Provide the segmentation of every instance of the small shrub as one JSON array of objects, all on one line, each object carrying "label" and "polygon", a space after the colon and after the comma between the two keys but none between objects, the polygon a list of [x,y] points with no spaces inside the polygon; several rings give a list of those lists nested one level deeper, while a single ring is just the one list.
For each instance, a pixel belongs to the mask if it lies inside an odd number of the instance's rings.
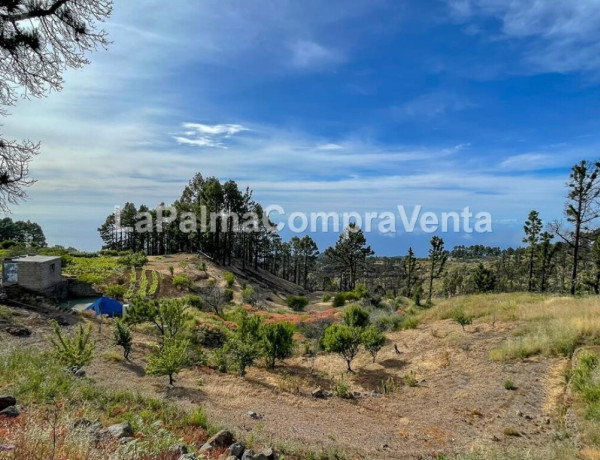
[{"label": "small shrub", "polygon": [[382,347],[385,343],[386,339],[383,333],[379,331],[376,327],[372,326],[366,328],[362,334],[361,339],[362,343],[366,350],[372,356],[373,363],[375,363],[377,354]]},{"label": "small shrub", "polygon": [[176,287],[185,286],[189,286],[190,282],[189,278],[185,275],[178,275],[172,278],[172,285]]},{"label": "small shrub", "polygon": [[409,373],[404,375],[403,380],[405,385],[409,387],[415,387],[419,384],[416,378],[416,374],[414,371],[410,371]]},{"label": "small shrub", "polygon": [[327,302],[331,300],[331,295],[327,293],[322,296],[322,302]]},{"label": "small shrub", "polygon": [[398,382],[392,377],[388,377],[388,378],[382,381],[382,393],[385,395],[389,395],[397,391],[397,390],[399,386]]},{"label": "small shrub", "polygon": [[162,348],[157,347],[148,357],[146,372],[149,375],[168,376],[170,385],[174,384],[174,375],[178,373],[188,365],[189,360],[187,352],[189,342],[185,340],[178,340],[172,337],[165,338]]},{"label": "small shrub", "polygon": [[463,331],[465,330],[465,326],[468,325],[472,324],[472,316],[465,314],[465,312],[464,311],[459,309],[455,311],[452,315],[452,320],[457,323],[461,326]]},{"label": "small shrub", "polygon": [[222,373],[227,373],[229,370],[229,358],[227,352],[221,348],[219,348],[214,350],[210,362],[212,366]]},{"label": "small shrub", "polygon": [[191,294],[184,297],[184,303],[185,303],[191,307],[201,310],[203,309],[204,305],[202,298],[196,295],[191,295]]},{"label": "small shrub", "polygon": [[351,327],[357,327],[363,329],[370,325],[370,316],[368,311],[358,305],[350,305],[344,312],[343,316],[345,324]]},{"label": "small shrub", "polygon": [[174,276],[174,268],[172,265],[168,267],[169,272],[171,276]]},{"label": "small shrub", "polygon": [[419,320],[417,317],[413,316],[407,316],[402,322],[400,327],[402,330],[415,329],[417,328],[419,324]]},{"label": "small shrub", "polygon": [[121,346],[124,352],[123,356],[127,361],[132,347],[133,337],[130,329],[127,324],[122,321],[118,318],[115,319],[114,341],[115,345]]},{"label": "small shrub", "polygon": [[227,284],[227,286],[231,288],[233,285],[235,281],[235,277],[234,274],[228,271],[226,271],[223,273],[223,277]]},{"label": "small shrub", "polygon": [[297,311],[303,311],[306,306],[308,305],[309,301],[309,299],[303,296],[299,296],[291,295],[286,298],[286,302],[289,308],[290,307],[292,310]]},{"label": "small shrub", "polygon": [[505,389],[508,390],[515,390],[516,388],[513,381],[509,379],[506,379],[503,384]]},{"label": "small shrub", "polygon": [[57,321],[51,319],[51,323],[55,336],[50,338],[51,343],[53,346],[58,359],[69,367],[75,366],[80,367],[84,366],[92,361],[95,344],[90,341],[92,327],[89,323],[85,329],[81,323],[74,337],[64,337]]},{"label": "small shrub", "polygon": [[132,268],[141,268],[148,263],[148,258],[144,253],[138,252],[136,253],[128,253],[120,257],[117,262],[120,266],[121,265]]},{"label": "small shrub", "polygon": [[221,328],[207,324],[201,324],[196,330],[194,336],[194,342],[204,347],[209,348],[220,348],[224,346],[227,340],[227,335]]},{"label": "small shrub", "polygon": [[112,284],[107,286],[104,290],[104,294],[109,297],[119,300],[123,298],[125,294],[126,290],[125,286],[117,284]]},{"label": "small shrub", "polygon": [[224,291],[224,298],[226,302],[230,302],[233,301],[234,296],[234,292],[233,289],[229,288],[226,288]]},{"label": "small shrub", "polygon": [[343,293],[336,293],[334,297],[332,302],[332,306],[338,308],[336,307],[341,307],[345,305],[346,300]]},{"label": "small shrub", "polygon": [[332,379],[331,387],[331,391],[337,396],[341,398],[350,398],[351,396],[349,389],[350,387],[348,383],[346,382],[344,374],[341,374],[340,379]]}]

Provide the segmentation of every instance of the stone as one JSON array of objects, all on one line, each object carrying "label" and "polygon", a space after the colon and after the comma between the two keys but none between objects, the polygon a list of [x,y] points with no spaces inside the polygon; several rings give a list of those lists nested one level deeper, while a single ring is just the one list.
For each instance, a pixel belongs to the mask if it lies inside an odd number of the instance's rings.
[{"label": "stone", "polygon": [[314,389],[311,393],[312,397],[319,399],[325,399],[325,393],[323,389],[319,387],[319,388]]},{"label": "stone", "polygon": [[129,443],[135,441],[135,438],[133,437],[124,437],[119,439],[119,443],[122,445],[128,444]]},{"label": "stone", "polygon": [[15,397],[8,395],[3,395],[1,396],[0,397],[0,410],[3,410],[11,406],[16,406],[17,401]]},{"label": "stone", "polygon": [[255,454],[254,451],[250,449],[249,449],[245,451],[241,458],[241,460],[254,460],[255,456],[254,458]]},{"label": "stone", "polygon": [[17,326],[12,326],[14,327],[9,327],[7,330],[8,334],[18,337],[27,337],[31,336],[31,330],[25,327]]},{"label": "stone", "polygon": [[180,456],[178,460],[197,460],[197,456],[195,454],[191,453],[187,453]]},{"label": "stone", "polygon": [[119,439],[127,437],[134,437],[134,430],[129,422],[126,421],[121,423],[113,425],[107,428],[107,432],[113,437]]},{"label": "stone", "polygon": [[241,458],[246,448],[245,444],[241,442],[236,442],[229,447],[229,452],[230,450],[231,455],[237,458]]},{"label": "stone", "polygon": [[276,460],[277,456],[272,448],[264,448],[254,455],[252,459],[255,460]]},{"label": "stone", "polygon": [[16,417],[20,415],[20,413],[16,406],[10,406],[0,411],[0,416],[12,417]]},{"label": "stone", "polygon": [[376,398],[376,397],[380,397],[381,395],[381,394],[374,390],[372,390],[370,396]]},{"label": "stone", "polygon": [[213,445],[208,442],[201,446],[200,451],[201,452],[207,452],[214,449]]},{"label": "stone", "polygon": [[218,447],[225,447],[231,445],[234,441],[234,436],[230,431],[226,430],[221,430],[209,439],[206,444],[210,444],[211,446]]},{"label": "stone", "polygon": [[182,455],[188,453],[188,449],[186,445],[182,443],[178,443],[169,447],[169,451],[175,453]]}]

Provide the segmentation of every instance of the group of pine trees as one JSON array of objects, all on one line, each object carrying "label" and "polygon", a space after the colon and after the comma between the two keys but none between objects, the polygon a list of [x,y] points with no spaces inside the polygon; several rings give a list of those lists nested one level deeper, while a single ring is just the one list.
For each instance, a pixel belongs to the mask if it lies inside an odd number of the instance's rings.
[{"label": "group of pine trees", "polygon": [[[566,223],[556,221],[544,225],[537,210],[530,211],[524,226],[523,247],[503,249],[481,245],[457,246],[449,251],[444,248],[444,240],[438,236],[432,237],[428,260],[417,259],[411,247],[405,257],[375,257],[362,230],[352,223],[340,235],[335,245],[321,253],[311,236],[295,237],[285,243],[270,222],[263,220],[264,210],[253,198],[250,188],[242,191],[234,181],[221,182],[215,177],[205,178],[198,173],[184,189],[180,198],[172,206],[176,215],[166,223],[157,221],[156,211],[145,205],[137,207],[132,203],[126,203],[119,213],[109,215],[99,230],[105,249],[141,251],[150,255],[200,251],[222,265],[240,264],[242,269],[261,268],[301,286],[306,290],[329,290],[352,291],[359,281],[380,295],[392,294],[420,298],[423,294],[429,302],[434,293],[452,296],[465,293],[499,291],[582,292],[600,293],[600,231],[596,226],[600,211],[600,162],[592,163],[583,160],[571,169],[565,212]],[[180,230],[186,213],[194,213],[199,219],[196,231],[188,232]],[[150,213],[151,228],[146,232],[138,232],[135,225],[139,217],[138,213]],[[253,217],[251,231],[232,215]],[[221,216],[212,222],[210,214]]]}]

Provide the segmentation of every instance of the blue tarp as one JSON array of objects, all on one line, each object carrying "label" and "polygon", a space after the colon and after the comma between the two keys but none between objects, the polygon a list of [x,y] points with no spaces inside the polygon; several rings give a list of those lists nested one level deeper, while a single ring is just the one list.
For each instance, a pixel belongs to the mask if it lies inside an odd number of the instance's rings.
[{"label": "blue tarp", "polygon": [[123,316],[123,305],[117,301],[113,299],[105,297],[101,297],[94,302],[88,307],[87,306],[86,311],[94,311],[96,315],[106,315],[110,317],[119,316]]}]

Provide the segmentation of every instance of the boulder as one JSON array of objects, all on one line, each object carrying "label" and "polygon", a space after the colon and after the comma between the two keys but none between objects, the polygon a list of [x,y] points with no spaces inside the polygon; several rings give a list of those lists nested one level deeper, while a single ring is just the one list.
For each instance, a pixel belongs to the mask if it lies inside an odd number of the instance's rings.
[{"label": "boulder", "polygon": [[271,448],[264,448],[255,454],[252,459],[255,460],[276,460],[277,457],[274,450]]},{"label": "boulder", "polygon": [[214,447],[225,447],[231,445],[234,441],[234,436],[230,431],[226,430],[221,430],[209,439],[205,445],[209,444]]},{"label": "boulder", "polygon": [[15,397],[8,395],[3,395],[1,396],[0,397],[0,410],[3,410],[11,406],[16,406],[17,401]]},{"label": "boulder", "polygon": [[131,424],[127,421],[121,423],[113,425],[107,428],[107,432],[114,438],[121,439],[121,438],[132,437],[134,436],[134,431]]},{"label": "boulder", "polygon": [[326,397],[325,391],[321,388],[320,387],[315,389],[311,392],[312,397],[319,399],[325,399]]},{"label": "boulder", "polygon": [[214,446],[208,442],[201,446],[202,447],[198,450],[201,452],[207,452],[211,450],[213,450]]},{"label": "boulder", "polygon": [[20,413],[16,406],[10,406],[0,411],[0,416],[12,417],[16,417],[20,415]]},{"label": "boulder", "polygon": [[182,443],[178,443],[169,447],[169,451],[175,453],[182,455],[188,453],[188,449],[186,445]]},{"label": "boulder", "polygon": [[231,455],[237,458],[241,458],[243,454],[246,449],[246,446],[241,442],[236,442],[229,447],[229,452],[230,450]]},{"label": "boulder", "polygon": [[124,438],[120,438],[119,441],[120,444],[123,445],[127,444],[133,441],[135,441],[135,438],[133,437],[122,437]]},{"label": "boulder", "polygon": [[257,420],[262,419],[262,415],[259,414],[252,411],[248,411],[247,413],[250,418]]},{"label": "boulder", "polygon": [[19,326],[8,327],[7,330],[8,334],[18,337],[29,337],[31,334],[31,330],[25,327]]},{"label": "boulder", "polygon": [[253,450],[249,449],[245,451],[241,458],[241,460],[254,460],[254,456],[255,454]]}]

